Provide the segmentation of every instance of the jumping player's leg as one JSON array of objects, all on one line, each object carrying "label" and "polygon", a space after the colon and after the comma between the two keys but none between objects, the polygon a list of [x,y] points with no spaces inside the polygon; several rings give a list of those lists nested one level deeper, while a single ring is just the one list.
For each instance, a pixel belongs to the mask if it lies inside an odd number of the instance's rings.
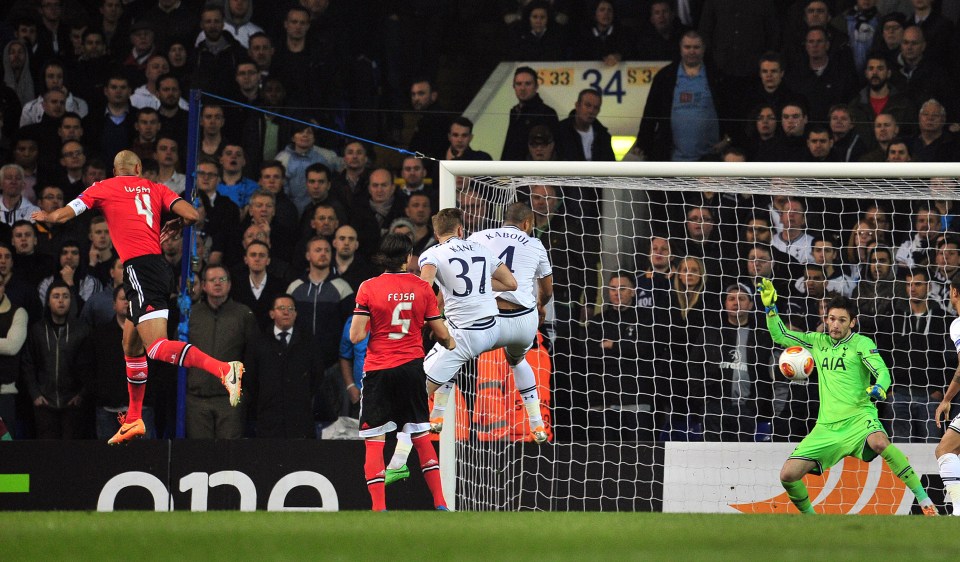
[{"label": "jumping player's leg", "polygon": [[960,428],[960,420],[955,419],[948,427],[936,448],[935,453],[939,467],[939,471],[947,494],[953,506],[953,516],[960,516],[960,455],[960,430],[955,428],[955,424]]},{"label": "jumping player's leg", "polygon": [[870,448],[884,459],[892,471],[900,478],[916,497],[925,515],[936,515],[936,508],[923,488],[919,477],[910,464],[908,459],[896,446],[891,444],[886,434],[878,430],[867,437],[867,444]]},{"label": "jumping player's leg", "polygon": [[128,392],[128,408],[124,419],[124,423],[131,423],[141,418],[143,401],[148,373],[147,359],[142,341],[133,323],[128,318],[124,324],[122,346],[124,351]]},{"label": "jumping player's leg", "polygon": [[512,350],[508,347],[504,349],[506,358],[513,372],[515,385],[522,399],[525,410],[528,416],[529,426],[536,442],[541,443],[545,442],[547,438],[541,414],[539,396],[535,374],[526,359],[526,350],[516,353],[520,350]]}]

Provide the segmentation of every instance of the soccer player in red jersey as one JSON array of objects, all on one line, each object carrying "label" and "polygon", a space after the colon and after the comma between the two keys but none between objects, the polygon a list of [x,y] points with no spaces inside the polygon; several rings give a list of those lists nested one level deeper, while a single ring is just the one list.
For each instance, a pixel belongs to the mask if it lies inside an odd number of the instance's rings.
[{"label": "soccer player in red jersey", "polygon": [[[41,210],[33,213],[33,220],[50,224],[67,222],[87,210],[98,208],[103,211],[116,250],[124,265],[124,288],[131,308],[123,330],[123,347],[125,355],[129,398],[129,405],[118,432],[107,442],[114,445],[143,436],[145,429],[141,415],[147,372],[147,357],[181,366],[202,368],[220,379],[228,391],[231,406],[236,406],[240,399],[243,370],[242,362],[220,362],[187,343],[167,339],[167,299],[174,285],[173,271],[161,256],[161,241],[178,234],[183,227],[195,223],[199,215],[192,205],[164,185],[141,178],[142,165],[138,156],[129,150],[118,152],[114,160],[114,177],[93,184],[66,206],[49,213]],[[179,216],[160,227],[161,213],[168,210]]]},{"label": "soccer player in red jersey", "polygon": [[433,497],[435,507],[439,510],[447,510],[441,487],[438,459],[428,434],[430,427],[421,331],[424,323],[429,324],[437,340],[449,350],[456,346],[441,317],[436,296],[429,284],[405,270],[413,249],[412,241],[403,234],[388,234],[382,242],[376,259],[386,272],[362,283],[358,289],[350,337],[352,343],[358,343],[371,333],[364,365],[360,415],[360,436],[365,439],[366,452],[364,472],[374,511],[385,511],[385,433],[399,429],[412,435],[412,441],[421,462],[421,470]]}]

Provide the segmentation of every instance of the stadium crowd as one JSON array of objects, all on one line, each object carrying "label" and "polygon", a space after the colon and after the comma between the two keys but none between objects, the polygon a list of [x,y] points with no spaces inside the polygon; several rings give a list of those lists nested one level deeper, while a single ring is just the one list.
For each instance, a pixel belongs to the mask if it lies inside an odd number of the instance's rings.
[{"label": "stadium crowd", "polygon": [[[162,255],[176,272],[188,271],[194,290],[189,337],[220,360],[245,360],[249,371],[242,410],[225,407],[226,390],[195,373],[187,377],[187,438],[315,437],[316,428],[356,414],[364,349],[347,338],[356,289],[378,272],[369,259],[385,232],[406,232],[419,252],[435,243],[430,220],[439,203],[431,160],[399,157],[310,123],[443,159],[492,160],[492,155],[471,148],[473,123],[442,98],[438,83],[474,82],[497,62],[672,60],[654,77],[646,107],[636,108],[638,135],[629,158],[651,160],[960,162],[960,32],[958,3],[927,0],[602,0],[593,2],[501,0],[495,2],[286,0],[12,0],[0,6],[3,82],[0,89],[0,418],[16,438],[106,438],[126,404],[122,351],[116,334],[127,313],[121,269],[104,220],[89,213],[63,226],[30,222],[33,210],[53,211],[108,174],[114,154],[128,148],[142,158],[144,174],[181,194],[193,174],[202,221],[191,261],[184,269],[182,239],[165,241]],[[650,238],[638,246],[633,271],[616,271],[600,284],[600,201],[594,189],[534,185],[526,194],[554,266],[555,298],[548,339],[554,353],[557,439],[595,438],[587,428],[606,427],[603,438],[767,440],[804,436],[816,414],[816,386],[776,382],[772,341],[757,324],[756,278],[769,277],[778,283],[783,317],[799,330],[817,330],[822,324],[821,304],[836,293],[856,298],[861,311],[859,330],[874,335],[894,374],[893,398],[881,413],[895,440],[937,441],[931,419],[956,357],[947,343],[950,281],[960,266],[960,226],[952,201],[845,201],[716,193],[705,184],[702,193],[650,193]],[[551,108],[539,97],[537,68],[521,65],[512,77],[517,103],[504,120],[503,160],[615,161],[609,133],[600,120],[603,94],[585,89],[573,108]],[[176,410],[176,369],[151,361],[144,419],[150,436],[173,436]],[[192,87],[225,99],[203,97],[196,170],[185,169],[188,128],[187,94]],[[490,214],[481,195],[464,188],[457,195],[471,232]],[[295,117],[284,120],[258,108]]]}]

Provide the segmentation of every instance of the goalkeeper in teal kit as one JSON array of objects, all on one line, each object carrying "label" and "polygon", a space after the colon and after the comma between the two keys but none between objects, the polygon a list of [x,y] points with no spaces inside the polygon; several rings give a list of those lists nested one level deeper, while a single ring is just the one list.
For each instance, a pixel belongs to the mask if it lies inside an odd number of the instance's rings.
[{"label": "goalkeeper in teal kit", "polygon": [[817,422],[812,431],[803,439],[783,465],[780,474],[780,480],[792,502],[803,513],[815,513],[802,477],[808,473],[821,474],[847,455],[869,462],[879,455],[915,495],[925,515],[937,516],[937,509],[924,490],[918,476],[903,453],[891,443],[880,422],[874,400],[884,400],[891,381],[889,371],[872,339],[852,331],[856,324],[856,304],[848,298],[838,296],[828,303],[825,323],[828,333],[791,331],[784,326],[776,307],[777,293],[770,279],[762,279],[758,287],[766,312],[767,326],[774,341],[784,346],[800,346],[812,353],[818,372],[820,406]]}]

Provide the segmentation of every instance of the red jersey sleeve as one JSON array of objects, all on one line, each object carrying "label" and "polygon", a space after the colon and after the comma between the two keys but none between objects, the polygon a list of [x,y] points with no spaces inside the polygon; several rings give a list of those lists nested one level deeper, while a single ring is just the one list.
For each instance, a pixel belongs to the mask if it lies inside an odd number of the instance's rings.
[{"label": "red jersey sleeve", "polygon": [[367,289],[369,286],[365,280],[360,286],[357,291],[355,299],[355,306],[353,314],[370,316],[371,314],[369,303],[369,293]]}]

